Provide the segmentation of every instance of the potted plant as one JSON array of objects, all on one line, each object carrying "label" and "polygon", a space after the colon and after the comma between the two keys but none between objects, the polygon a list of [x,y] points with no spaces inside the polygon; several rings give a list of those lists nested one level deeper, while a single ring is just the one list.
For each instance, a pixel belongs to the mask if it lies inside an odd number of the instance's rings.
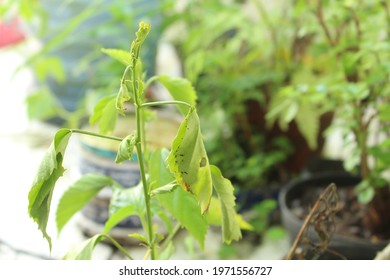
[{"label": "potted plant", "polygon": [[[57,208],[56,219],[58,231],[61,231],[70,218],[104,187],[111,186],[113,194],[110,204],[110,217],[106,223],[103,232],[90,238],[67,254],[66,259],[91,259],[93,247],[103,239],[108,239],[129,258],[133,258],[119,243],[110,236],[110,230],[127,216],[138,216],[144,232],[131,233],[129,238],[134,238],[147,247],[145,256],[154,259],[169,258],[173,251],[173,238],[182,226],[203,246],[209,224],[222,225],[223,240],[228,243],[241,237],[240,225],[246,227],[246,223],[235,213],[233,187],[229,180],[225,179],[217,167],[210,165],[202,139],[198,116],[195,108],[196,94],[189,82],[184,79],[165,76],[153,76],[145,82],[140,57],[141,46],[150,30],[150,24],[141,22],[139,29],[128,53],[112,50],[107,52],[115,58],[126,61],[127,65],[122,77],[118,94],[104,98],[97,104],[92,119],[106,120],[101,125],[112,132],[118,113],[124,114],[129,100],[135,107],[136,129],[123,138],[79,129],[59,129],[39,168],[29,194],[29,203],[28,212],[36,223],[51,247],[51,239],[46,230],[52,197],[56,182],[64,172],[62,164],[69,138],[74,134],[89,135],[100,138],[120,142],[115,162],[119,164],[136,156],[139,164],[141,182],[136,186],[126,190],[111,178],[101,174],[87,174],[74,183],[63,195]],[[149,109],[158,106],[163,106],[174,103],[185,117],[179,128],[170,150],[163,149],[151,150],[148,146],[145,131],[145,118]],[[167,101],[148,102],[145,98],[145,90],[154,82],[159,82],[166,87],[174,99]],[[166,229],[157,228],[153,218],[158,215],[164,223]]]},{"label": "potted plant", "polygon": [[[337,117],[333,126],[341,131],[345,154],[344,167],[355,176],[340,174],[322,174],[320,178],[308,178],[291,183],[280,196],[282,211],[291,211],[292,204],[298,202],[300,196],[317,186],[325,187],[333,182],[339,188],[341,204],[340,220],[336,220],[336,229],[347,231],[335,234],[329,246],[348,258],[372,259],[388,242],[390,235],[390,218],[389,214],[390,200],[390,182],[387,174],[389,170],[389,116],[390,108],[388,104],[389,96],[389,68],[387,62],[389,58],[389,5],[384,1],[363,1],[359,3],[330,1],[325,3],[319,0],[309,6],[317,23],[316,27],[323,32],[315,39],[323,51],[333,55],[333,59],[328,61],[332,64],[333,73],[325,75],[320,83],[297,85],[294,89],[303,87],[307,89],[303,94],[291,88],[281,94],[290,102],[305,99],[307,94],[312,92],[311,97],[315,96],[324,102],[324,106],[332,108],[337,111]],[[296,224],[299,220],[295,214],[285,212],[284,218]],[[295,202],[291,202],[290,198],[295,198]],[[317,93],[320,88],[323,94]],[[345,248],[347,244],[353,247]],[[298,232],[294,230],[293,236]],[[348,223],[344,224],[346,218]]]},{"label": "potted plant", "polygon": [[[193,83],[198,90],[200,116],[206,120],[212,118],[215,122],[202,121],[202,128],[205,134],[206,146],[212,161],[216,162],[223,172],[236,186],[238,210],[246,216],[255,230],[249,233],[248,239],[261,240],[265,232],[280,232],[280,218],[277,198],[282,185],[305,168],[308,161],[322,154],[324,139],[322,133],[329,125],[333,115],[332,111],[319,110],[317,104],[308,103],[305,110],[299,110],[299,117],[288,123],[277,122],[269,112],[275,110],[280,101],[276,97],[277,93],[286,86],[308,78],[308,74],[324,71],[323,63],[311,63],[316,52],[312,48],[313,30],[307,27],[312,19],[310,15],[304,13],[305,7],[298,7],[285,1],[274,3],[268,3],[257,1],[188,1],[173,16],[171,27],[186,31],[185,35],[178,38],[168,36],[182,60],[183,75]],[[311,126],[307,126],[306,115],[311,112],[310,120]],[[275,206],[270,210],[269,205]]]}]

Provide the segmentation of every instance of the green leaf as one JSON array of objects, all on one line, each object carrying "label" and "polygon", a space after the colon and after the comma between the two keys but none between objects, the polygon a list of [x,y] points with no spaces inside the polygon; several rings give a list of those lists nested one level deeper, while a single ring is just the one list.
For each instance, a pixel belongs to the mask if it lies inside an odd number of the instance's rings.
[{"label": "green leaf", "polygon": [[292,103],[291,97],[290,99],[289,96],[294,89],[291,87],[284,87],[280,92],[273,96],[270,102],[268,113],[266,115],[266,122],[268,127],[272,126],[277,119],[279,122],[279,124],[282,129],[286,129],[289,121],[291,121],[291,118],[295,116],[297,112],[295,106],[290,107]]},{"label": "green leaf", "polygon": [[116,49],[112,49],[102,48],[101,51],[106,54],[118,61],[127,66],[128,65],[131,63],[131,57],[130,52],[124,50]]},{"label": "green leaf", "polygon": [[28,196],[29,203],[28,210],[30,217],[37,223],[39,228],[48,242],[51,251],[51,239],[46,230],[54,188],[57,181],[63,174],[65,170],[62,165],[65,151],[72,131],[68,129],[59,129],[55,135],[52,143],[39,166]]},{"label": "green leaf", "polygon": [[59,202],[56,214],[56,220],[58,232],[60,233],[66,223],[70,220],[72,216],[80,210],[102,189],[107,186],[111,185],[114,181],[110,177],[98,174],[86,174],[74,183],[68,190],[64,192]]},{"label": "green leaf", "polygon": [[121,142],[119,146],[118,152],[116,157],[115,162],[118,164],[123,162],[127,160],[131,160],[133,156],[133,152],[135,144],[135,133],[133,133],[124,138]]},{"label": "green leaf", "polygon": [[142,218],[145,212],[145,204],[143,190],[141,183],[136,186],[128,189],[125,189],[117,185],[113,189],[112,197],[110,201],[109,212],[110,216],[106,223],[102,233],[107,233],[118,224],[125,219],[130,216],[137,216]]},{"label": "green leaf", "polygon": [[[210,206],[205,216],[206,219],[208,224],[218,226],[222,226],[223,224],[223,217],[221,205],[218,198],[213,196],[211,200]],[[246,221],[244,219],[241,215],[236,213],[235,216],[236,219],[240,228],[241,229],[250,231],[254,229],[253,228],[251,224],[250,224]]]},{"label": "green leaf", "polygon": [[180,225],[187,229],[187,230],[199,243],[202,249],[204,246],[205,239],[207,232],[208,226],[206,220],[202,214],[199,205],[194,196],[180,188],[177,188],[174,192],[158,195],[157,197],[162,206],[180,223]]},{"label": "green leaf", "polygon": [[[380,145],[369,148],[369,153],[374,156],[377,162],[377,164],[378,166],[378,163],[382,163],[386,166],[390,166],[390,147],[386,146],[386,141],[382,143]],[[388,142],[389,142],[389,138],[387,141]]]},{"label": "green leaf", "polygon": [[140,234],[136,233],[132,233],[132,234],[127,235],[132,238],[134,238],[141,241],[142,242],[146,244],[148,244],[148,241],[146,237]]},{"label": "green leaf", "polygon": [[141,216],[145,213],[145,203],[144,198],[143,187],[141,183],[136,186],[127,189],[119,188],[113,188],[113,192],[110,203],[109,209],[110,215],[114,215],[118,211],[124,207],[132,206],[131,214]]},{"label": "green leaf", "polygon": [[389,123],[390,119],[390,104],[382,104],[378,106],[379,116],[380,120],[385,122],[388,121]]},{"label": "green leaf", "polygon": [[106,222],[103,231],[103,233],[107,234],[113,228],[129,216],[136,214],[136,212],[134,210],[134,206],[132,205],[129,205],[125,206],[120,207],[122,208],[117,209],[115,213],[111,214],[109,218]]},{"label": "green leaf", "polygon": [[237,218],[237,214],[235,210],[235,197],[233,193],[234,189],[230,181],[223,177],[219,169],[215,166],[211,166],[211,171],[214,190],[215,190],[218,196],[219,201],[222,213],[222,230],[224,241],[229,244],[232,241],[241,239],[241,233],[239,224]]},{"label": "green leaf", "polygon": [[149,164],[148,168],[150,181],[151,191],[162,186],[169,184],[175,179],[171,172],[169,170],[167,163],[167,158],[170,152],[166,149],[157,149],[151,153]]},{"label": "green leaf", "polygon": [[164,208],[160,207],[160,209],[156,211],[158,212],[156,213],[160,219],[165,225],[165,227],[168,233],[169,234],[173,233],[174,228],[173,223],[173,219],[172,221],[171,217],[168,212],[166,212]]},{"label": "green leaf", "polygon": [[55,80],[61,83],[65,82],[66,76],[64,68],[61,61],[58,57],[48,56],[50,57],[41,57],[35,64],[35,72],[37,75],[38,79],[42,81],[47,79],[48,75],[56,79]]},{"label": "green leaf", "polygon": [[175,251],[175,249],[173,243],[174,242],[169,242],[165,249],[159,254],[159,259],[162,260],[169,260]]},{"label": "green leaf", "polygon": [[359,191],[358,197],[358,201],[363,204],[366,204],[372,201],[373,197],[375,196],[375,192],[374,188],[370,187],[365,189],[360,192]]},{"label": "green leaf", "polygon": [[319,131],[319,126],[320,122],[319,120],[320,116],[318,111],[309,104],[301,104],[298,112],[296,116],[296,120],[299,130],[302,134],[307,142],[309,146],[312,150],[316,149],[318,144],[317,142],[317,138]]},{"label": "green leaf", "polygon": [[[190,82],[186,79],[179,77],[173,77],[166,75],[158,75],[157,79],[168,91],[174,100],[182,101],[194,106],[196,105],[197,96],[195,91]],[[183,105],[178,105],[178,108],[183,115],[186,115],[188,111],[188,107]]]},{"label": "green leaf", "polygon": [[[183,190],[182,188],[174,187],[172,181],[174,178],[168,168],[166,159],[169,153],[168,149],[164,149],[160,150],[156,150],[151,156],[149,169],[151,185],[157,185],[157,188],[152,189],[152,192],[159,189],[160,186],[172,185],[168,189],[172,187],[173,188],[171,192],[163,192],[155,196],[160,203],[171,215],[175,219],[198,241],[202,248],[203,248],[208,226],[206,221],[202,214],[198,203],[193,195]],[[160,217],[164,220],[168,227],[168,231],[172,230],[172,226],[166,218],[162,217],[162,213],[159,213]]]},{"label": "green leaf", "polygon": [[363,204],[366,204],[372,201],[372,200],[375,195],[375,191],[374,189],[368,180],[363,180],[356,186],[356,190],[358,193],[358,201]]},{"label": "green leaf", "polygon": [[209,162],[202,138],[200,127],[199,118],[194,107],[192,107],[180,126],[172,145],[172,150],[168,157],[168,162],[170,170],[175,176],[178,183],[187,191],[195,195],[200,205],[203,214],[208,209],[212,193],[212,182]]},{"label": "green leaf", "polygon": [[151,196],[172,192],[180,185],[175,182],[164,185],[164,186],[153,189],[150,193]]},{"label": "green leaf", "polygon": [[297,102],[291,102],[286,111],[283,113],[281,121],[285,124],[285,128],[287,128],[287,126],[296,116],[299,110],[299,106]]},{"label": "green leaf", "polygon": [[42,90],[29,95],[26,100],[27,108],[27,115],[29,119],[47,119],[58,115],[59,106],[56,101],[53,95],[47,90]]},{"label": "green leaf", "polygon": [[116,95],[111,95],[102,98],[95,106],[94,111],[90,118],[90,124],[92,125],[99,122],[99,128],[100,132],[104,134],[112,132],[114,130],[117,118],[118,113],[116,107]]},{"label": "green leaf", "polygon": [[101,234],[97,234],[80,244],[75,245],[64,257],[63,259],[68,260],[91,260],[92,258],[92,254],[95,247],[104,237],[105,236]]},{"label": "green leaf", "polygon": [[269,239],[274,240],[280,240],[284,238],[287,234],[287,232],[285,228],[281,226],[270,226],[272,227],[268,228],[265,234]]}]

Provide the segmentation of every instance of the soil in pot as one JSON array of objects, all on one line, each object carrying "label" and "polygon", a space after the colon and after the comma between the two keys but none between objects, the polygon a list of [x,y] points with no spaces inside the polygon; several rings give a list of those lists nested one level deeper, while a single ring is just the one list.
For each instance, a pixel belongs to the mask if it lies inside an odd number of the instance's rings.
[{"label": "soil in pot", "polygon": [[[293,241],[294,240],[303,221],[310,209],[326,186],[333,182],[337,184],[337,192],[339,196],[339,209],[336,214],[334,222],[335,226],[329,247],[330,251],[336,251],[348,259],[373,259],[378,251],[382,249],[390,241],[390,227],[389,220],[390,212],[387,214],[381,213],[387,218],[384,226],[367,227],[367,217],[371,204],[365,205],[358,203],[355,191],[355,187],[359,180],[346,174],[334,176],[324,175],[305,179],[290,185],[282,192],[280,201],[282,210],[283,221],[287,227],[294,227],[290,234]],[[333,254],[325,254],[320,258],[327,259],[340,259],[340,256]],[[390,200],[390,193],[388,187],[381,196]],[[379,203],[375,200],[370,203],[377,205]],[[373,220],[371,217],[368,221],[372,224]]]}]

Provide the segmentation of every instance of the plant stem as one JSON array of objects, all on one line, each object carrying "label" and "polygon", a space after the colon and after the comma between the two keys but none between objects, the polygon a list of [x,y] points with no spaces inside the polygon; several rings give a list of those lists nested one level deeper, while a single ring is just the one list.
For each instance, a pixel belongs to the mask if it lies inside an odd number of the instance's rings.
[{"label": "plant stem", "polygon": [[292,260],[293,257],[298,246],[302,240],[306,231],[308,228],[311,222],[314,215],[318,214],[318,208],[319,210],[322,204],[322,202],[327,200],[327,197],[331,196],[332,194],[336,192],[336,185],[332,183],[323,191],[318,199],[309,213],[306,217],[291,248],[286,258],[286,260]]},{"label": "plant stem", "polygon": [[145,89],[149,87],[153,82],[158,80],[158,76],[154,76],[150,77],[146,82],[145,85]]},{"label": "plant stem", "polygon": [[329,44],[331,47],[335,47],[336,46],[338,42],[335,42],[325,21],[323,15],[322,0],[317,0],[316,15],[318,21],[320,25],[324,32]]},{"label": "plant stem", "polygon": [[184,105],[189,107],[193,107],[188,103],[183,101],[173,100],[171,101],[165,101],[147,102],[142,104],[141,107],[141,108],[146,107],[158,106],[163,105]]},{"label": "plant stem", "polygon": [[267,28],[270,35],[271,41],[273,45],[274,49],[273,57],[274,61],[274,64],[277,60],[276,59],[276,54],[279,50],[278,44],[277,31],[275,27],[272,23],[262,2],[256,0],[252,0],[252,2],[257,10],[258,13],[260,17],[264,22]]},{"label": "plant stem", "polygon": [[128,259],[133,260],[133,259],[123,247],[113,238],[107,234],[104,234],[104,238],[105,237],[111,241],[114,245],[116,247],[125,255]]},{"label": "plant stem", "polygon": [[146,218],[147,226],[148,242],[151,253],[151,259],[154,260],[155,258],[155,252],[154,235],[153,231],[152,218],[150,202],[150,197],[148,189],[147,181],[146,176],[144,156],[142,146],[142,137],[141,133],[142,129],[142,107],[136,105],[136,120],[137,124],[136,139],[135,144],[137,152],[138,160],[140,171],[141,178],[143,186],[144,195],[146,210]]},{"label": "plant stem", "polygon": [[112,136],[105,135],[88,131],[83,130],[79,129],[70,129],[71,132],[74,133],[82,134],[87,135],[98,137],[121,142],[123,139],[123,138]]},{"label": "plant stem", "polygon": [[180,229],[181,227],[180,223],[177,223],[172,232],[172,234],[171,232],[167,238],[166,238],[161,246],[161,251],[162,251],[167,247],[169,243],[174,237]]}]

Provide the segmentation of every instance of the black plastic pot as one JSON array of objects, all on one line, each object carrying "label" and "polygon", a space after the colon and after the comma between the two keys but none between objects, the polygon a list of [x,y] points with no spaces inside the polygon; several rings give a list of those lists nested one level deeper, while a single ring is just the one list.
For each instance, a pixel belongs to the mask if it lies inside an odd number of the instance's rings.
[{"label": "black plastic pot", "polygon": [[[289,232],[291,240],[293,243],[304,221],[299,218],[291,211],[291,207],[294,200],[300,199],[309,188],[321,187],[325,188],[331,183],[335,183],[338,189],[355,185],[360,182],[360,178],[352,176],[346,173],[331,173],[323,174],[313,175],[293,181],[283,187],[280,193],[279,200],[283,224]],[[340,235],[341,234],[334,234],[328,247],[328,249],[339,253],[349,260],[369,260],[374,259],[378,251],[382,250],[390,241],[385,241],[374,243],[366,239]],[[339,259],[341,258],[333,254],[324,253],[320,258],[323,259]],[[309,231],[309,236],[314,239],[316,235],[314,231]]]}]

